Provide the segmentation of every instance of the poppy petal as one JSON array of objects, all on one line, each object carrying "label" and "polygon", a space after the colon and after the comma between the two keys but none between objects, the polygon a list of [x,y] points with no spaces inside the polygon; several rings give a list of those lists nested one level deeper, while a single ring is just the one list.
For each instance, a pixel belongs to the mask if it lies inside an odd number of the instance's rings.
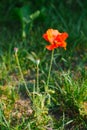
[{"label": "poppy petal", "polygon": [[52,50],[56,48],[57,48],[57,46],[53,44],[51,45],[47,45],[46,47],[48,50]]},{"label": "poppy petal", "polygon": [[60,41],[65,41],[67,39],[68,35],[65,31],[63,34],[62,32],[59,36],[58,34],[57,37],[56,36],[55,41],[62,42]]},{"label": "poppy petal", "polygon": [[67,43],[64,41],[62,41],[60,45],[60,47],[64,47],[62,48],[66,49]]},{"label": "poppy petal", "polygon": [[66,49],[67,43],[64,41],[67,39],[68,35],[69,34],[65,32],[61,33],[57,30],[52,29],[48,29],[44,35],[43,33],[43,38],[51,44],[46,46],[46,47],[48,50],[52,50],[59,47],[64,47],[62,48]]},{"label": "poppy petal", "polygon": [[61,38],[63,41],[67,39],[68,35],[68,33],[64,32],[65,33],[61,33]]},{"label": "poppy petal", "polygon": [[52,44],[53,44],[53,42],[57,35],[61,33],[58,32],[58,30],[48,29],[44,35],[43,33],[43,37],[44,39]]},{"label": "poppy petal", "polygon": [[43,34],[43,38],[47,41],[49,41],[48,38],[47,34]]}]

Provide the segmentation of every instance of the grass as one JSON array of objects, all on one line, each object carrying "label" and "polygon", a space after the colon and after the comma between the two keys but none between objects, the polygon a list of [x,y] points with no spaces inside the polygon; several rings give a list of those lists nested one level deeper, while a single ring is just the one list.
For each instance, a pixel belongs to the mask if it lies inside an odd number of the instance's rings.
[{"label": "grass", "polygon": [[[86,10],[86,2],[83,3],[79,0],[73,4],[73,0],[65,2],[53,1],[45,5],[43,5],[43,9],[44,13],[32,23],[32,28],[27,33],[26,38],[23,39],[21,35],[22,29],[18,22],[16,23],[9,24],[9,22],[4,24],[1,21],[0,44],[0,129],[3,130],[87,130],[87,61],[86,63],[87,55],[87,40],[86,36],[87,32],[86,15],[87,11]],[[50,76],[47,83],[48,74],[49,66],[50,66],[51,52],[46,50],[45,47],[46,43],[42,37],[43,33],[49,28],[53,28],[57,29],[61,32],[65,31],[69,33],[69,37],[67,40],[67,50],[59,49],[55,49],[54,54]],[[17,55],[15,55],[14,47],[17,47],[18,49]],[[39,9],[39,4],[37,4],[37,5]],[[46,91],[47,84],[48,87]]]}]

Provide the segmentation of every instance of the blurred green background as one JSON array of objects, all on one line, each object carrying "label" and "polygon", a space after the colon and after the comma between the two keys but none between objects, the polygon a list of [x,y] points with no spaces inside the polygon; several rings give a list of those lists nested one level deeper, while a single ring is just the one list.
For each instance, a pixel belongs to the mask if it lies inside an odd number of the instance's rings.
[{"label": "blurred green background", "polygon": [[87,31],[87,8],[86,10],[87,5],[87,1],[85,0],[84,1],[80,0],[58,0],[49,0],[51,1],[43,0],[21,0],[1,0],[0,3],[0,16],[1,30],[3,30],[3,26],[6,27],[8,27],[14,31],[18,28],[17,32],[20,33],[21,33],[22,37],[25,37],[30,34],[28,33],[32,30],[38,30],[39,27],[42,32],[49,28],[55,28],[60,30],[61,31],[67,31],[69,34],[70,38],[70,42],[75,45],[79,43],[79,44],[83,45],[82,44],[86,45],[87,37],[86,39]]},{"label": "blurred green background", "polygon": [[[69,37],[67,41],[68,43],[67,48],[67,57],[70,56],[71,55],[75,56],[76,54],[78,57],[79,52],[83,53],[85,48],[85,50],[86,52],[87,44],[87,1],[85,0],[84,1],[80,0],[54,0],[47,1],[47,0],[21,0],[10,0],[4,1],[6,0],[1,0],[0,3],[0,39],[1,37],[0,43],[1,47],[0,48],[0,54],[3,53],[3,50],[8,51],[9,51],[9,47],[12,50],[15,46],[20,48],[24,48],[27,50],[38,52],[43,51],[43,47],[45,47],[45,42],[43,42],[42,34],[49,28],[52,28],[57,29],[61,32],[62,32],[66,31],[69,35]],[[24,44],[24,39],[26,39],[25,42]],[[69,55],[68,54],[69,51]]]},{"label": "blurred green background", "polygon": [[[42,36],[45,31],[49,28],[52,28],[57,29],[61,32],[66,32],[69,34],[69,38],[67,40],[68,44],[67,45],[67,51],[63,53],[65,54],[64,58],[67,58],[69,66],[71,63],[71,58],[75,60],[74,56],[78,57],[81,53],[84,57],[87,57],[83,55],[85,55],[87,51],[87,7],[87,1],[85,0],[84,1],[80,0],[53,0],[48,1],[46,0],[6,0],[1,0],[0,3],[0,55],[3,55],[4,51],[7,53],[12,53],[14,47],[19,47],[17,48],[21,49],[22,57],[23,55],[22,51],[24,49],[29,52],[33,51],[39,55],[43,55],[46,43],[43,39]],[[86,62],[86,58],[83,62],[85,63]],[[79,62],[82,59],[80,58]]]}]

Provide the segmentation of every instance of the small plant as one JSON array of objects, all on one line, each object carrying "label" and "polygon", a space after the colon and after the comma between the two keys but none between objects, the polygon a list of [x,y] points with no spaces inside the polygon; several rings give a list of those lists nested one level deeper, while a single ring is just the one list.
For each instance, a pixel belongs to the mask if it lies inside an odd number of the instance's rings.
[{"label": "small plant", "polygon": [[23,7],[19,8],[15,8],[15,11],[18,16],[20,19],[20,20],[22,27],[22,38],[26,38],[27,35],[32,28],[33,24],[33,21],[40,15],[40,11],[38,10],[33,13],[32,12],[29,5],[24,5]]},{"label": "small plant", "polygon": [[44,39],[50,43],[50,45],[47,45],[46,48],[51,51],[52,51],[51,59],[50,64],[48,76],[46,87],[47,91],[48,89],[49,82],[50,76],[50,74],[52,66],[53,57],[54,53],[54,49],[57,48],[61,47],[65,49],[66,49],[66,47],[67,43],[65,41],[68,36],[68,34],[66,32],[62,33],[61,33],[57,30],[52,29],[48,29],[47,31],[43,36]]},{"label": "small plant", "polygon": [[[62,48],[66,49],[66,45],[67,45],[65,41],[68,36],[67,32],[61,33],[57,30],[52,29],[48,29],[46,33],[44,35],[43,33],[43,38],[49,42],[51,43],[49,44],[52,44],[45,47],[49,50],[52,50],[52,53],[50,65],[48,73],[47,81],[45,86],[44,87],[44,91],[41,92],[40,86],[39,83],[39,67],[40,61],[39,59],[35,54],[34,52],[33,55],[28,54],[30,55],[28,57],[36,66],[36,82],[33,87],[33,91],[31,93],[28,88],[22,72],[22,71],[19,61],[18,56],[17,54],[18,50],[17,48],[13,49],[15,50],[15,56],[18,67],[21,77],[22,80],[26,89],[26,91],[30,99],[31,99],[33,111],[34,111],[34,116],[36,124],[36,126],[38,129],[42,129],[45,130],[45,128],[49,123],[51,119],[50,116],[48,116],[48,112],[49,112],[48,106],[51,106],[51,95],[50,93],[54,91],[49,88],[50,77],[52,65],[53,60],[54,50],[56,48],[62,47]],[[47,117],[50,117],[48,119],[47,121]],[[50,124],[49,127],[51,127]]]}]

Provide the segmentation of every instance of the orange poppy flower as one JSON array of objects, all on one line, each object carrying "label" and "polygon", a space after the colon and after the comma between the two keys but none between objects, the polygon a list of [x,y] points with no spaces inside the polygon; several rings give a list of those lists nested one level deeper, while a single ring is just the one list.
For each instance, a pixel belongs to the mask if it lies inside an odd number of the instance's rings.
[{"label": "orange poppy flower", "polygon": [[67,43],[64,41],[67,39],[68,35],[66,32],[61,33],[57,30],[52,29],[48,29],[44,35],[43,33],[43,38],[51,44],[46,46],[46,47],[48,50],[52,50],[59,47],[63,47],[65,50],[66,48]]}]

